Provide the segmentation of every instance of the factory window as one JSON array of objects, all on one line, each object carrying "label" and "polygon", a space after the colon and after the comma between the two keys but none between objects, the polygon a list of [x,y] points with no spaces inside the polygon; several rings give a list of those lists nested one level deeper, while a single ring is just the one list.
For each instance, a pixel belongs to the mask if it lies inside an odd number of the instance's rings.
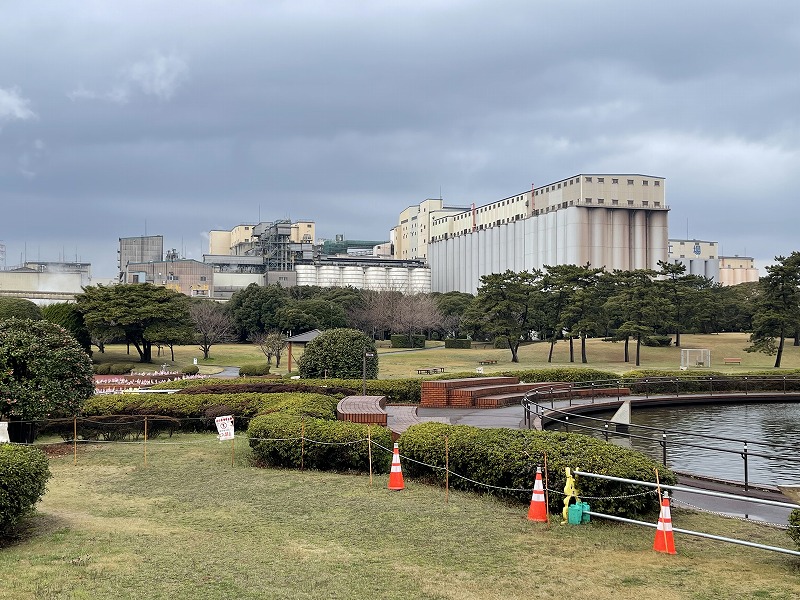
[{"label": "factory window", "polygon": [[619,179],[617,178],[612,178],[612,184],[617,184],[619,183]]},{"label": "factory window", "polygon": [[574,185],[572,184],[574,183],[572,179],[570,179],[569,182],[570,185]]},{"label": "factory window", "polygon": [[618,205],[619,203],[618,199],[612,199],[611,201],[612,205]]},{"label": "factory window", "polygon": [[649,206],[649,202],[647,201],[642,201],[642,205],[646,207]]},{"label": "factory window", "polygon": [[681,258],[685,258],[685,255],[681,254],[680,257]]},{"label": "factory window", "polygon": [[628,206],[632,206],[634,205],[634,201],[629,199],[628,201],[627,199],[627,202]]},{"label": "factory window", "polygon": [[199,280],[202,282],[203,282],[207,281],[207,277],[205,276],[200,276]]},{"label": "factory window", "polygon": [[604,204],[604,199],[600,198],[598,198],[597,201],[598,204]]},{"label": "factory window", "polygon": [[597,180],[598,183],[604,183],[604,177],[598,177]]},{"label": "factory window", "polygon": [[592,198],[588,197],[584,199],[587,204],[591,204],[592,202]]},{"label": "factory window", "polygon": [[654,180],[654,186],[659,187],[660,185],[660,181],[656,180],[655,182]]},{"label": "factory window", "polygon": [[588,176],[585,177],[585,182],[592,182],[592,177]]},{"label": "factory window", "polygon": [[648,180],[643,180],[642,183],[643,186],[648,186],[649,184]]},{"label": "factory window", "polygon": [[627,182],[628,185],[632,185],[634,184],[634,180],[632,179],[628,179]]},{"label": "factory window", "polygon": [[557,187],[558,187],[559,190],[561,187],[561,183],[559,183]]},{"label": "factory window", "polygon": [[660,207],[661,205],[661,203],[657,201],[655,201],[654,204],[655,207]]}]

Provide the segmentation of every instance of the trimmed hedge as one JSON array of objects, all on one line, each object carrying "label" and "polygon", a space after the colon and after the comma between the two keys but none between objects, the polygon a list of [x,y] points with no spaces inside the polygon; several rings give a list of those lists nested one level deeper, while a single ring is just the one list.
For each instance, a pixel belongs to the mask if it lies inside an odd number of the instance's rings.
[{"label": "trimmed hedge", "polygon": [[651,335],[642,338],[642,343],[644,346],[655,347],[669,347],[672,343],[672,337],[668,335]]},{"label": "trimmed hedge", "polygon": [[193,364],[191,365],[187,365],[181,368],[180,372],[184,375],[195,375],[199,373],[199,367]]},{"label": "trimmed hedge", "polygon": [[[411,460],[404,462],[404,472],[411,477],[419,477],[430,482],[444,483],[445,435],[448,439],[450,484],[456,488],[493,494],[521,502],[529,502],[537,465],[543,465],[546,452],[549,474],[548,488],[562,491],[566,482],[565,467],[624,478],[655,482],[655,469],[659,470],[660,481],[665,484],[676,484],[676,477],[671,471],[640,453],[580,434],[503,429],[481,429],[467,426],[436,423],[413,425],[399,438],[400,453]],[[634,517],[659,511],[659,501],[655,493],[641,494],[648,488],[584,477],[575,479],[579,496],[587,497],[593,511],[615,515]],[[564,496],[551,491],[549,495],[549,511],[561,513]],[[521,492],[489,488],[458,477],[452,472],[493,487],[525,489]],[[419,463],[434,465],[429,467]]]},{"label": "trimmed hedge", "polygon": [[[624,373],[620,378],[622,385],[630,388],[632,394],[675,394],[677,390],[681,393],[700,393],[712,391],[716,392],[735,391],[744,392],[746,389],[750,391],[800,391],[800,370],[758,371],[743,373],[732,376],[728,373],[705,370],[699,371],[695,370],[689,371],[637,370]],[[793,376],[794,380],[784,378]]]},{"label": "trimmed hedge", "polygon": [[239,369],[239,377],[256,376],[262,376],[270,374],[270,365],[266,363],[257,363],[255,364],[250,364],[242,365]]},{"label": "trimmed hedge", "polygon": [[464,339],[448,338],[444,340],[445,342],[445,348],[458,349],[470,349],[472,343],[470,339]]},{"label": "trimmed hedge", "polygon": [[118,375],[129,374],[137,367],[132,363],[101,363],[99,364],[93,364],[92,367],[94,374],[101,375]]},{"label": "trimmed hedge", "polygon": [[278,393],[272,394],[250,393],[210,394],[114,394],[96,395],[85,403],[83,409],[83,416],[106,415],[158,415],[191,420],[182,422],[182,428],[186,430],[215,430],[214,417],[229,413],[240,418],[248,419],[260,413],[275,412],[329,419],[335,418],[335,409],[338,402],[336,398],[321,394],[297,393]]},{"label": "trimmed hedge", "polygon": [[426,337],[422,335],[413,335],[409,341],[409,335],[401,335],[395,334],[390,336],[391,344],[391,348],[425,348]]},{"label": "trimmed hedge", "polygon": [[[258,465],[298,469],[305,468],[343,472],[348,471],[365,472],[369,471],[368,425],[312,418],[302,419],[286,414],[259,415],[251,421],[247,431],[256,461]],[[388,473],[391,465],[391,452],[372,449],[372,472]],[[374,442],[390,449],[392,444],[389,430],[379,426],[372,426],[369,433]],[[304,442],[299,441],[302,434]]]},{"label": "trimmed hedge", "polygon": [[790,513],[789,520],[789,525],[788,534],[794,541],[800,550],[800,509],[795,509]]},{"label": "trimmed hedge", "polygon": [[35,505],[41,498],[45,492],[47,479],[51,476],[47,458],[41,450],[27,446],[21,446],[9,444],[0,444],[0,536],[4,536],[12,530],[23,516],[32,510]]}]

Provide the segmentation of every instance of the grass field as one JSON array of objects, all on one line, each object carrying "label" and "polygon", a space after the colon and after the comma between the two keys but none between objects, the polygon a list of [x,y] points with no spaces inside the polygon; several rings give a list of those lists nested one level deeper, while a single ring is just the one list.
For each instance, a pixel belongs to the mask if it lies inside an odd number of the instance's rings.
[{"label": "grass field", "polygon": [[[568,343],[561,341],[556,345],[553,362],[547,363],[548,347],[547,343],[534,343],[521,346],[519,353],[520,363],[511,363],[511,351],[490,348],[463,350],[443,348],[443,342],[429,342],[425,350],[392,350],[387,343],[379,343],[380,378],[397,378],[418,377],[415,369],[429,367],[443,367],[448,372],[474,371],[481,359],[497,360],[496,364],[483,367],[486,373],[515,369],[555,367],[581,367],[579,342],[575,343],[576,363],[569,363]],[[683,348],[707,348],[711,350],[713,370],[733,373],[773,368],[774,356],[757,353],[747,353],[743,350],[748,344],[748,335],[741,333],[712,335],[682,335]],[[202,373],[213,374],[225,366],[239,366],[243,364],[263,363],[265,359],[257,346],[246,344],[229,344],[212,347],[209,360],[203,360],[201,352],[194,346],[175,347],[175,361],[167,360],[171,355],[154,356],[152,365],[142,366],[151,370],[165,363],[170,368],[189,365],[196,357]],[[590,339],[587,344],[588,367],[622,373],[636,368],[634,362],[624,363],[623,358],[623,344]],[[680,349],[673,346],[666,348],[642,347],[641,368],[676,369],[680,366]],[[105,354],[95,352],[94,360],[98,362],[134,362],[139,360],[134,348],[129,356],[124,345],[109,346]],[[781,369],[800,369],[800,347],[792,346],[792,340],[787,340]],[[287,374],[287,357],[284,353],[280,369],[272,367],[274,373]],[[722,359],[727,357],[742,358],[741,365],[725,365]],[[294,348],[294,370],[299,351]],[[632,343],[630,349],[633,360],[636,345]]]},{"label": "grass field", "polygon": [[[51,459],[52,478],[44,499],[18,539],[0,550],[0,598],[28,599],[121,598],[430,599],[521,599],[558,597],[606,599],[632,597],[642,600],[754,598],[787,600],[800,597],[800,558],[676,534],[676,557],[652,552],[655,529],[599,522],[578,527],[527,522],[527,506],[505,504],[489,497],[452,491],[446,504],[444,491],[406,480],[406,490],[392,493],[386,489],[387,476],[376,477],[372,488],[367,476],[254,468],[244,440],[238,439],[235,467],[230,466],[230,444],[219,444],[212,435],[186,434],[148,444],[148,466],[144,466],[142,444],[115,444],[81,447],[76,467],[71,453]],[[792,548],[785,532],[765,526],[672,509],[674,526]]]}]

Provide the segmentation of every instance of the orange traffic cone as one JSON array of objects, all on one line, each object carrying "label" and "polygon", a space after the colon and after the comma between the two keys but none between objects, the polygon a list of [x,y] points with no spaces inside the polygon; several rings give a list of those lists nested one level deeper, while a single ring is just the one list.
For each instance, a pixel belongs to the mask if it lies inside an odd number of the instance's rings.
[{"label": "orange traffic cone", "polygon": [[399,448],[397,443],[394,443],[392,464],[391,465],[391,470],[388,485],[388,489],[393,490],[404,490],[404,484],[400,462]]},{"label": "orange traffic cone", "polygon": [[528,520],[543,522],[547,522],[548,518],[547,509],[542,481],[541,467],[537,467],[537,471],[530,505],[528,515]]},{"label": "orange traffic cone", "polygon": [[658,521],[656,534],[653,549],[658,552],[672,554],[676,554],[671,520],[669,499],[668,492],[664,492],[661,505],[660,514]]}]

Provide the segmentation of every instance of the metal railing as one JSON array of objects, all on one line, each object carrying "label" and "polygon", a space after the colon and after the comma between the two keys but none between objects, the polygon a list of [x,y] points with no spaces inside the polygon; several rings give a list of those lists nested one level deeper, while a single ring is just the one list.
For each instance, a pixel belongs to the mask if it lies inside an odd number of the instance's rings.
[{"label": "metal railing", "polygon": [[[742,456],[743,465],[743,484],[746,492],[750,489],[748,458],[755,457],[767,460],[779,460],[800,465],[800,459],[795,448],[745,439],[632,424],[628,424],[623,432],[616,430],[619,423],[582,414],[579,419],[590,424],[570,422],[571,412],[556,407],[556,402],[562,403],[564,408],[587,405],[595,405],[598,397],[610,398],[615,406],[636,389],[644,392],[645,398],[650,398],[653,386],[670,387],[676,391],[668,396],[677,397],[702,394],[713,396],[715,382],[717,392],[733,393],[730,387],[740,388],[745,398],[757,391],[773,395],[778,391],[784,394],[800,392],[800,377],[743,376],[739,377],[729,377],[645,378],[640,380],[628,381],[620,379],[570,384],[555,384],[548,388],[541,388],[528,392],[522,400],[525,415],[524,420],[527,427],[532,428],[534,416],[541,420],[542,428],[548,423],[559,423],[568,433],[571,427],[580,431],[600,434],[607,441],[614,436],[656,443],[661,449],[661,463],[668,467],[668,450],[670,445]],[[703,441],[714,441],[738,444],[738,448],[724,448],[708,445]],[[699,441],[680,441],[676,437],[693,438]],[[681,393],[681,387],[695,390]],[[659,438],[645,434],[657,432]],[[697,390],[699,386],[706,387],[704,391]]]},{"label": "metal railing", "polygon": [[[648,487],[709,496],[791,509],[799,509],[800,505],[790,503],[767,500],[713,491],[660,484],[591,473],[573,469],[573,475],[595,478]],[[771,551],[800,557],[800,551],[765,545],[754,542],[725,537],[707,533],[677,528],[673,526],[672,531],[676,533],[680,533]],[[657,527],[657,525],[641,521],[596,512],[588,511],[591,516],[650,527]]]}]

